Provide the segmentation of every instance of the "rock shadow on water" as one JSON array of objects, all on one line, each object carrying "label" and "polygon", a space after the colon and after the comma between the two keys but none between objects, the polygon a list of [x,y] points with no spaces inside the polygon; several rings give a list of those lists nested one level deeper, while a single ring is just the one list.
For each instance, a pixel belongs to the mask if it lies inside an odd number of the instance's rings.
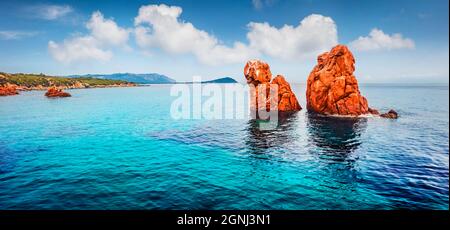
[{"label": "rock shadow on water", "polygon": [[361,144],[361,135],[365,130],[367,126],[367,118],[361,117],[340,117],[326,116],[309,112],[307,114],[306,124],[309,142],[315,147],[314,150],[318,150],[322,158],[326,158],[335,161],[345,161],[350,159],[352,154]]},{"label": "rock shadow on water", "polygon": [[268,149],[280,148],[287,147],[284,145],[294,142],[296,139],[295,131],[296,129],[294,124],[296,123],[298,113],[294,112],[286,112],[278,114],[278,126],[274,129],[264,130],[260,128],[260,123],[266,121],[258,119],[253,119],[248,121],[247,126],[247,133],[245,141],[245,144],[251,152],[253,154],[260,155],[269,152]]}]

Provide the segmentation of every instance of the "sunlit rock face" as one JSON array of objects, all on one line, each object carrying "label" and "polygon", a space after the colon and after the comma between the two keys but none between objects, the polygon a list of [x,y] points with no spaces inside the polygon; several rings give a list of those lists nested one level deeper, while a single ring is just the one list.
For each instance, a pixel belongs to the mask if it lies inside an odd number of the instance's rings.
[{"label": "sunlit rock face", "polygon": [[6,83],[7,84],[1,85],[0,86],[0,96],[9,96],[16,95],[18,94],[17,89],[18,88],[14,85]]},{"label": "sunlit rock face", "polygon": [[349,49],[343,45],[337,45],[328,52],[318,55],[317,64],[309,75],[307,82],[307,88],[306,97],[308,110],[321,114],[334,115],[347,115],[356,116],[370,113],[370,109],[366,98],[360,94],[356,78],[353,74],[355,69],[354,65],[355,60]]},{"label": "sunlit rock face", "polygon": [[260,60],[251,60],[246,63],[246,64],[244,68],[244,75],[246,79],[248,84],[252,84],[256,86],[262,83],[268,83],[271,81],[272,75],[270,68],[268,64]]},{"label": "sunlit rock face", "polygon": [[0,73],[0,96],[7,96],[16,95],[18,94],[17,90],[17,86],[12,84],[8,83],[7,79],[4,73]]},{"label": "sunlit rock face", "polygon": [[[277,75],[272,81],[272,74],[270,70],[270,66],[266,63],[260,60],[251,60],[246,63],[244,70],[244,75],[246,79],[248,84],[254,86],[255,90],[251,94],[250,99],[251,105],[251,109],[254,111],[255,108],[264,108],[272,111],[276,109],[280,112],[289,112],[298,111],[302,109],[298,102],[296,97],[291,88],[289,84],[282,75]],[[271,90],[274,90],[274,86],[278,86],[278,91],[275,97],[270,97]],[[261,106],[258,105],[259,99],[263,99],[262,98],[266,99],[260,101],[266,101],[266,104]],[[260,90],[259,86],[264,85],[265,92]]]},{"label": "sunlit rock face", "polygon": [[61,89],[56,88],[58,87],[52,86],[54,87],[49,88],[45,95],[45,96],[50,97],[71,97],[71,95],[69,93],[65,92]]},{"label": "sunlit rock face", "polygon": [[281,111],[298,111],[302,109],[298,101],[289,84],[282,75],[278,75],[272,80],[272,84],[274,84],[278,85],[278,110]]}]

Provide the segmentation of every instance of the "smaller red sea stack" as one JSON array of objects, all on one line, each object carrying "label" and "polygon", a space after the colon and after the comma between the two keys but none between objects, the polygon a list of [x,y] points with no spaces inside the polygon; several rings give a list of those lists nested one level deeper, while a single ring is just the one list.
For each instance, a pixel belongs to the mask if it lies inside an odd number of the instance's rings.
[{"label": "smaller red sea stack", "polygon": [[298,101],[289,84],[282,75],[278,75],[272,80],[271,84],[275,84],[278,85],[278,110],[281,111],[298,111],[302,109]]},{"label": "smaller red sea stack", "polygon": [[0,96],[6,96],[17,95],[18,93],[15,85],[13,85],[6,83],[8,84],[2,85],[0,85]]},{"label": "smaller red sea stack", "polygon": [[56,88],[58,87],[52,86],[54,87],[49,88],[45,95],[45,96],[50,97],[71,97],[71,95],[69,93],[65,92],[61,89]]},{"label": "smaller red sea stack", "polygon": [[[260,60],[251,60],[246,63],[244,70],[244,75],[246,79],[248,84],[256,87],[263,84],[266,86],[266,109],[269,109],[275,105],[279,107],[276,109],[280,112],[291,112],[298,111],[302,109],[298,101],[289,84],[282,75],[277,75],[272,81],[272,74],[270,68],[268,64]],[[258,98],[264,95],[264,90],[263,92],[259,92],[257,87],[251,97],[251,103],[252,109],[259,108],[258,104]],[[270,98],[270,90],[272,90],[274,85],[278,85],[278,97],[275,102],[275,98]]]}]

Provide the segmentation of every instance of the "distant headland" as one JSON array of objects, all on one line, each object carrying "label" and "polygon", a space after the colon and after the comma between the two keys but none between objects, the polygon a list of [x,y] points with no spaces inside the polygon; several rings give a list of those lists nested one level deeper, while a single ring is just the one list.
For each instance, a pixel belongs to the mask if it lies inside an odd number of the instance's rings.
[{"label": "distant headland", "polygon": [[54,86],[65,89],[88,88],[120,87],[125,87],[136,86],[136,84],[132,82],[121,80],[108,79],[104,79],[88,77],[66,77],[52,76],[41,74],[28,74],[20,73],[12,74],[0,72],[0,86],[7,86],[11,88],[13,87],[18,90],[26,91],[31,90],[46,90],[50,87]]},{"label": "distant headland", "polygon": [[[206,81],[202,81],[199,83],[206,84],[212,83],[219,84],[236,83],[239,83],[236,80],[230,77],[222,77],[217,79]],[[195,82],[193,82],[175,82],[178,84],[191,84]]]},{"label": "distant headland", "polygon": [[[105,79],[116,80],[120,80],[142,85],[143,84],[191,84],[194,82],[183,82],[177,81],[165,75],[156,73],[145,73],[141,74],[131,73],[114,73],[112,74],[98,74],[76,75],[71,75],[67,77],[72,78],[81,78],[79,77],[88,78]],[[230,77],[222,77],[212,80],[204,81],[200,82],[205,84],[210,83],[214,83],[218,84],[229,83],[237,83],[237,81]]]},{"label": "distant headland", "polygon": [[164,75],[156,73],[146,73],[142,74],[130,73],[115,73],[111,74],[98,74],[76,75],[67,76],[70,78],[81,78],[79,77],[88,78],[104,79],[115,80],[119,80],[133,83],[138,84],[169,84],[176,83],[176,80]]},{"label": "distant headland", "polygon": [[[60,89],[100,88],[113,87],[130,87],[139,85],[154,84],[192,84],[192,82],[178,82],[171,78],[161,74],[153,73],[144,74],[126,73],[100,74],[73,75],[67,76],[51,76],[43,74],[9,73],[0,72],[0,96],[13,95],[19,94],[17,91],[42,90],[46,90],[52,87],[56,87]],[[233,83],[237,83],[237,81],[230,77],[223,77],[214,80],[204,81],[200,83],[214,83],[218,84]]]}]

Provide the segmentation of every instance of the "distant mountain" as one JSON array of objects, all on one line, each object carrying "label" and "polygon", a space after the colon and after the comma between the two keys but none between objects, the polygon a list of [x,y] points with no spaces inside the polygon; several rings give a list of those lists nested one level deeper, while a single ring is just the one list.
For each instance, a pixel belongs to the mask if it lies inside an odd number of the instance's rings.
[{"label": "distant mountain", "polygon": [[224,77],[222,78],[221,78],[213,80],[208,81],[204,81],[201,83],[237,83],[237,81],[230,77]]},{"label": "distant mountain", "polygon": [[[220,84],[229,83],[238,83],[237,81],[230,77],[222,77],[224,78],[219,78],[214,80],[204,81],[200,82],[203,84],[212,83]],[[177,82],[177,84],[191,84],[194,82]]]},{"label": "distant mountain", "polygon": [[81,75],[77,75],[67,76],[72,78],[79,77],[87,77],[103,79],[117,80],[121,80],[134,83],[141,84],[157,84],[176,83],[176,81],[164,75],[159,74],[155,73],[144,74],[124,73],[116,73],[112,74],[93,74]]}]

